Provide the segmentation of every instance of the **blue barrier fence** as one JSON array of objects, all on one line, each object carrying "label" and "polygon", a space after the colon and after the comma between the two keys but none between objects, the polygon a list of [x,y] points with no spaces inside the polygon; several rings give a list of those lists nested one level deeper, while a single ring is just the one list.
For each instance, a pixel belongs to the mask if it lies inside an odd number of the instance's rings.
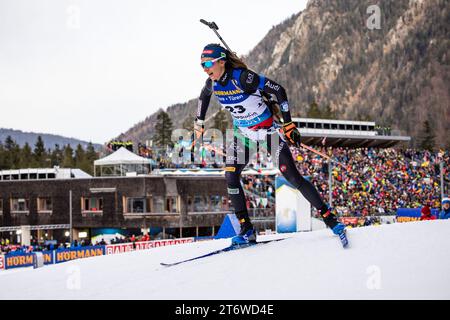
[{"label": "blue barrier fence", "polygon": [[[28,267],[33,266],[33,253],[13,252],[4,255],[4,268],[9,269],[23,267]],[[54,264],[54,251],[43,251],[44,260],[44,264]]]},{"label": "blue barrier fence", "polygon": [[[421,214],[421,208],[399,208],[396,215],[397,217],[397,222],[405,222],[416,221],[420,220]],[[439,210],[435,209],[431,209],[431,214],[437,218],[439,217]]]}]

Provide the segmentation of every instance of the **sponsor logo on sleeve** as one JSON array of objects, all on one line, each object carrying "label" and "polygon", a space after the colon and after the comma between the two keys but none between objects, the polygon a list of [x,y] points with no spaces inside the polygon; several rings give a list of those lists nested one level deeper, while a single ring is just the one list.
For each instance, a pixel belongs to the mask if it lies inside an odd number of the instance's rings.
[{"label": "sponsor logo on sleeve", "polygon": [[269,81],[267,81],[265,85],[270,88],[276,91],[278,91],[280,89],[280,85],[275,85],[273,84]]},{"label": "sponsor logo on sleeve", "polygon": [[247,77],[246,83],[251,84],[249,83],[253,83],[254,78],[254,74],[253,73],[249,73]]},{"label": "sponsor logo on sleeve", "polygon": [[280,106],[282,111],[285,112],[289,111],[289,106],[287,101],[283,102]]}]

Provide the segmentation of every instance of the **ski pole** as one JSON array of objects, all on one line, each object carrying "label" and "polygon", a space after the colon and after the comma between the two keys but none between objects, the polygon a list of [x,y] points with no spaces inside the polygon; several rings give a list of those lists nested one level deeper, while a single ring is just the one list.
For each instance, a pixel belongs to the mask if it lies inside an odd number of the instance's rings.
[{"label": "ski pole", "polygon": [[200,19],[200,22],[206,25],[214,31],[217,36],[224,45],[229,52],[233,52],[232,51],[220,35],[217,31],[219,29],[216,23],[214,22],[207,22],[206,20],[202,19]]},{"label": "ski pole", "polygon": [[321,152],[311,147],[310,147],[303,143],[301,143],[301,146],[306,149],[323,157],[334,163],[335,163],[345,168],[345,166],[341,163],[333,159],[329,156],[324,153]]}]

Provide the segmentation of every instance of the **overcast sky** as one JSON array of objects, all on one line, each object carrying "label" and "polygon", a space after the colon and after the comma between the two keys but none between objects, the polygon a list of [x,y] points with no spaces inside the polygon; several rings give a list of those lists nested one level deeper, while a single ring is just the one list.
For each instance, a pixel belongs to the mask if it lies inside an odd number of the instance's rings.
[{"label": "overcast sky", "polygon": [[218,41],[213,31],[199,22],[201,18],[218,23],[220,34],[232,49],[242,55],[248,53],[267,33],[272,27],[305,8],[307,0],[263,0],[253,1],[233,0],[219,1],[188,0],[0,0],[0,127],[55,134],[101,143],[115,137],[157,110],[194,98],[198,95],[206,78],[199,64],[201,51],[205,44]]}]

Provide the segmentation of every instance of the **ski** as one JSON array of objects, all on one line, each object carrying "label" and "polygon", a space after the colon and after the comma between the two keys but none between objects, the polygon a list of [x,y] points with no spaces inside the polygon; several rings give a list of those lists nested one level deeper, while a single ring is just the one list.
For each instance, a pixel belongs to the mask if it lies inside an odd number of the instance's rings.
[{"label": "ski", "polygon": [[349,244],[346,232],[346,230],[343,231],[343,232],[338,235],[340,240],[343,247],[343,248],[347,248]]},{"label": "ski", "polygon": [[160,265],[168,267],[173,266],[192,261],[208,257],[222,253],[241,249],[255,246],[268,243],[275,242],[287,239],[288,238],[284,238],[280,239],[276,239],[272,240],[260,241],[255,243],[251,243],[239,245],[231,245],[227,247],[213,251],[209,253],[199,256],[194,257],[189,259],[179,261],[171,263],[165,263],[161,262]]}]

